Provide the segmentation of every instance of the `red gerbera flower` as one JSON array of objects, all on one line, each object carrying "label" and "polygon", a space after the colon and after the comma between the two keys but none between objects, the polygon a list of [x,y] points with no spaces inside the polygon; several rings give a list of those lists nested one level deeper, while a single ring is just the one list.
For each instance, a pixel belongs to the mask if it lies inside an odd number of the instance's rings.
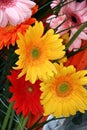
[{"label": "red gerbera flower", "polygon": [[[82,51],[69,58],[68,59],[66,63],[65,64],[66,66],[70,65],[74,65],[77,70],[82,70],[86,68],[87,68],[87,48]],[[87,45],[87,41],[82,41],[82,47],[86,46]]]},{"label": "red gerbera flower", "polygon": [[35,84],[31,84],[29,81],[25,81],[25,76],[22,77],[18,79],[19,78],[17,78],[20,71],[16,71],[12,70],[11,73],[10,77],[9,75],[8,78],[11,81],[12,85],[10,88],[10,92],[14,93],[13,94],[10,100],[8,101],[13,102],[14,100],[14,109],[15,109],[17,114],[20,114],[22,111],[22,113],[24,116],[24,117],[28,115],[30,113],[34,114],[32,115],[37,115],[38,113],[42,113],[43,111],[42,107],[40,103],[40,98],[41,92],[39,88],[40,86],[39,87],[40,81],[38,80]]}]

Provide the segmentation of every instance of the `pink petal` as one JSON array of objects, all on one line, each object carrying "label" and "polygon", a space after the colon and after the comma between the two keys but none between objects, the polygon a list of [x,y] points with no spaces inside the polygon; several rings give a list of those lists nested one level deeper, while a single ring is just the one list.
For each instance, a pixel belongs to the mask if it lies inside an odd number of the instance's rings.
[{"label": "pink petal", "polygon": [[82,18],[82,22],[86,22],[87,20],[87,16],[83,15]]},{"label": "pink petal", "polygon": [[[78,10],[80,11],[76,13],[79,13],[80,15],[84,15],[86,12],[87,14],[87,7],[81,10]],[[81,17],[83,16],[79,16]]]},{"label": "pink petal", "polygon": [[[72,11],[76,10],[76,2],[74,1],[72,2],[68,4],[67,3],[68,9],[69,7],[71,11],[72,9]],[[68,11],[69,13],[69,10]]]},{"label": "pink petal", "polygon": [[3,12],[4,11],[0,10],[0,25],[3,19]]},{"label": "pink petal", "polygon": [[18,13],[19,17],[21,21],[21,22],[25,21],[26,15],[23,14],[25,13],[21,13],[21,11],[18,7],[14,6],[14,8]]},{"label": "pink petal", "polygon": [[20,23],[20,19],[18,14],[16,10],[15,9],[10,7],[11,8],[7,8],[6,11],[6,13],[8,17],[9,22],[13,25],[16,25]]},{"label": "pink petal", "polygon": [[83,7],[84,9],[86,5],[86,1],[84,1],[80,3],[78,1],[77,3],[76,10],[80,10],[79,11],[83,9]]},{"label": "pink petal", "polygon": [[30,10],[27,5],[23,4],[18,2],[16,5],[21,11],[22,11],[21,16],[23,12],[26,17],[24,18],[30,18],[32,14],[31,8]]},{"label": "pink petal", "polygon": [[25,20],[27,18],[27,14],[28,13],[24,12],[24,9],[20,7],[20,4],[16,4],[17,9],[18,7],[19,12],[23,12],[21,14],[24,18]]},{"label": "pink petal", "polygon": [[61,0],[54,0],[50,6],[52,9],[58,5],[60,1]]},{"label": "pink petal", "polygon": [[51,16],[47,18],[46,23],[50,23],[52,19],[58,17],[55,15],[51,15]]},{"label": "pink petal", "polygon": [[17,1],[16,6],[18,6],[18,7],[23,9],[21,10],[25,12],[28,13],[29,9],[30,8],[26,5],[22,3],[18,2]]},{"label": "pink petal", "polygon": [[0,22],[1,27],[5,27],[8,23],[8,21],[6,13],[4,11],[3,18],[3,19],[1,23]]},{"label": "pink petal", "polygon": [[81,32],[79,36],[79,38],[84,39],[82,40],[87,40],[87,34],[83,32]]},{"label": "pink petal", "polygon": [[81,39],[77,38],[76,38],[69,48],[68,50],[70,51],[74,50],[74,51],[78,50],[81,46]]},{"label": "pink petal", "polygon": [[29,10],[27,14],[27,18],[30,18],[32,16],[32,12],[29,8]]},{"label": "pink petal", "polygon": [[22,3],[27,5],[29,7],[27,8],[32,8],[37,4],[35,2],[28,0],[19,0],[19,2],[23,2]]}]

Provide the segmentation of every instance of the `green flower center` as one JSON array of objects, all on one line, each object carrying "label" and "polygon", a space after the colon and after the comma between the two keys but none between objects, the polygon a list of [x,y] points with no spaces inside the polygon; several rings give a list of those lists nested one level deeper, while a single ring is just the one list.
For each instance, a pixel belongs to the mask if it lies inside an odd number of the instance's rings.
[{"label": "green flower center", "polygon": [[69,88],[68,84],[66,83],[64,83],[59,86],[59,91],[62,92],[66,92]]},{"label": "green flower center", "polygon": [[73,91],[73,87],[70,83],[65,81],[65,82],[60,83],[62,82],[60,82],[56,88],[56,92],[59,97],[65,97],[69,96],[72,92]]},{"label": "green flower center", "polygon": [[32,57],[35,59],[39,57],[40,53],[38,49],[36,48],[32,50]]}]

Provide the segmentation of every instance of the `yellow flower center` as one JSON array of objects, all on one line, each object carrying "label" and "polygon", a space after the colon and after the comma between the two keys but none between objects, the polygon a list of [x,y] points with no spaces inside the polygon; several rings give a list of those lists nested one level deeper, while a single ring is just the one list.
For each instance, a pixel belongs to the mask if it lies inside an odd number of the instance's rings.
[{"label": "yellow flower center", "polygon": [[56,87],[56,89],[57,95],[61,97],[65,97],[69,95],[70,94],[71,94],[73,88],[72,87],[69,83],[65,82],[64,82],[60,84]]},{"label": "yellow flower center", "polygon": [[32,51],[32,56],[35,60],[36,59],[39,57],[40,54],[40,51],[36,48],[35,47]]}]

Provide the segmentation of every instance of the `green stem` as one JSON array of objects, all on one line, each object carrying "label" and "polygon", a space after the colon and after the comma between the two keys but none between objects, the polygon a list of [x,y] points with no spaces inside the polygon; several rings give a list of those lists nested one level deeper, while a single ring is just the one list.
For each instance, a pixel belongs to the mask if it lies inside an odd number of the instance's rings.
[{"label": "green stem", "polygon": [[40,7],[38,10],[39,11],[51,4],[52,1],[49,2]]},{"label": "green stem", "polygon": [[[63,119],[65,118],[63,117],[57,118],[53,117],[53,118],[42,122],[37,124],[33,127],[33,126],[27,130],[38,130],[46,124],[54,120]],[[68,116],[67,118],[69,118]]]},{"label": "green stem", "polygon": [[28,115],[24,120],[22,124],[22,125],[23,130],[27,122],[28,118]]},{"label": "green stem", "polygon": [[14,109],[11,114],[10,121],[8,126],[8,130],[11,130],[11,128],[14,116]]},{"label": "green stem", "polygon": [[87,46],[85,46],[81,48],[76,51],[73,51],[67,54],[67,58],[68,58],[75,55],[76,54],[80,52],[85,50],[86,48],[87,50]]},{"label": "green stem", "polygon": [[16,129],[17,130],[23,130],[22,127],[22,125],[21,125],[24,119],[24,118],[25,117],[21,116],[17,126]]},{"label": "green stem", "polygon": [[24,128],[28,119],[28,115],[25,119],[23,116],[24,115],[21,115],[20,122],[20,124],[18,124],[16,130],[24,130]]},{"label": "green stem", "polygon": [[67,50],[73,42],[81,32],[87,25],[87,22],[85,22],[79,29],[73,36],[66,45],[65,51],[66,50]]},{"label": "green stem", "polygon": [[11,113],[13,105],[13,103],[10,103],[5,117],[4,120],[3,124],[2,125],[1,130],[6,130],[6,127]]}]

